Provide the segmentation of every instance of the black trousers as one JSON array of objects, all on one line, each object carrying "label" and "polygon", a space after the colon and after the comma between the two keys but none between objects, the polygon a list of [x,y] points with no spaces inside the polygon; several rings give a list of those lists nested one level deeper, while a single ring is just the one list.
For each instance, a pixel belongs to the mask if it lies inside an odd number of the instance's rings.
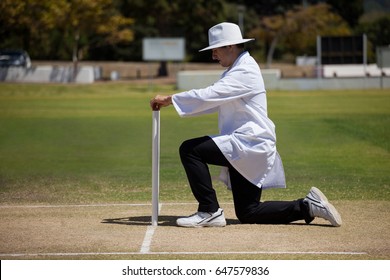
[{"label": "black trousers", "polygon": [[294,201],[274,201],[260,202],[262,189],[255,186],[234,169],[210,137],[206,136],[184,141],[180,147],[180,155],[192,192],[199,204],[198,211],[205,212],[214,212],[218,210],[219,205],[215,190],[212,185],[212,181],[208,166],[208,164],[228,167],[229,169],[231,183],[236,216],[243,223],[276,224],[284,224],[310,217],[302,198]]}]

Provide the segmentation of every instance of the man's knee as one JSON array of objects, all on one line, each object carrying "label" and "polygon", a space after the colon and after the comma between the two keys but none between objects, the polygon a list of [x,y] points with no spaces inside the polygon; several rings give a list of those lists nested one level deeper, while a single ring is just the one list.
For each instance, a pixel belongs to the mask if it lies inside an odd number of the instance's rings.
[{"label": "man's knee", "polygon": [[253,220],[253,215],[251,210],[247,208],[244,208],[240,209],[235,209],[236,215],[239,221],[243,224],[251,224],[255,223],[254,218]]},{"label": "man's knee", "polygon": [[193,147],[192,146],[190,143],[192,141],[188,140],[186,140],[180,145],[179,149],[179,153],[181,157],[185,156],[192,152]]}]

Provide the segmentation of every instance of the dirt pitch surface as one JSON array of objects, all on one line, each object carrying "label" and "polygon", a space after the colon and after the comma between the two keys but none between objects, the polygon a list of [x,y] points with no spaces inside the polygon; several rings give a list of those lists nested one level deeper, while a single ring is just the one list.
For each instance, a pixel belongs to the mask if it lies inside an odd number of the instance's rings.
[{"label": "dirt pitch surface", "polygon": [[390,221],[389,215],[390,202],[358,201],[337,201],[333,203],[342,215],[343,225],[339,228],[331,227],[325,220],[315,219],[311,225],[296,223],[288,225],[244,225],[237,222],[232,204],[222,204],[227,220],[227,226],[223,228],[180,228],[175,226],[175,221],[179,216],[192,214],[196,209],[196,203],[160,203],[159,227],[150,226],[151,204],[56,205],[18,205],[0,206],[0,256],[1,260],[12,259],[182,259],[321,259],[390,259],[390,241],[389,237]]}]

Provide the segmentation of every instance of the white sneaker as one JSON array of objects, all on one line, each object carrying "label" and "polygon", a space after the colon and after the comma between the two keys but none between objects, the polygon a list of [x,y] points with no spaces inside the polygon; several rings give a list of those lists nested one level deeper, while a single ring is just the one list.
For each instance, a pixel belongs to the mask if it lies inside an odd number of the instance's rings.
[{"label": "white sneaker", "polygon": [[226,222],[223,209],[219,208],[217,212],[212,213],[206,212],[198,212],[190,216],[182,218],[178,218],[176,222],[178,226],[185,227],[222,227],[226,226]]},{"label": "white sneaker", "polygon": [[333,226],[337,227],[341,226],[342,222],[340,215],[333,205],[329,203],[325,195],[316,187],[312,187],[310,191],[303,201],[308,204],[311,217],[319,217],[329,221]]}]

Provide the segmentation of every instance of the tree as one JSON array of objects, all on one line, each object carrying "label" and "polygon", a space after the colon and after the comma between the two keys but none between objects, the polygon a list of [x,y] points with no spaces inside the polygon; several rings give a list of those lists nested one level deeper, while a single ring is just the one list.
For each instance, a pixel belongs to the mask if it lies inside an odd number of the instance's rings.
[{"label": "tree", "polygon": [[[134,24],[135,38],[135,43],[127,48],[127,59],[139,60],[142,56],[142,39],[145,37],[185,37],[187,54],[189,60],[203,60],[205,55],[210,55],[202,53],[198,54],[198,50],[204,47],[208,40],[207,33],[208,28],[216,24],[229,18],[227,13],[225,0],[134,0],[121,0],[120,9],[126,17],[137,18]],[[192,56],[196,53],[196,57]]]},{"label": "tree", "polygon": [[[142,38],[147,37],[186,37],[187,61],[210,61],[209,52],[197,52],[208,43],[207,31],[211,26],[224,21],[238,22],[237,4],[245,5],[245,36],[259,38],[254,44],[265,44],[264,48],[268,53],[269,62],[279,52],[298,54],[312,52],[314,48],[316,32],[323,31],[328,23],[336,22],[335,31],[340,29],[337,22],[342,22],[341,27],[345,28],[345,22],[334,18],[337,11],[353,27],[361,12],[363,0],[350,1],[345,0],[183,0],[19,0],[0,0],[0,37],[1,35],[0,48],[22,48],[27,50],[34,59],[76,60],[80,58],[98,60],[140,60],[142,56]],[[318,9],[314,17],[313,5],[305,8],[293,9],[296,5],[319,3],[317,2],[332,4],[326,9]],[[324,20],[326,24],[320,25]]]},{"label": "tree", "polygon": [[376,47],[386,46],[390,46],[390,15],[387,13],[378,12],[374,12],[366,15],[360,19],[360,22],[355,31],[355,33],[360,34],[366,34],[369,42],[368,47],[368,60],[374,63],[375,59],[376,53],[375,51]]},{"label": "tree", "polygon": [[22,1],[2,0],[0,3],[0,24],[2,27],[0,30],[0,34],[3,40],[2,47],[12,47],[16,46],[20,48],[29,49],[31,45],[41,37],[45,33],[49,30],[56,28],[62,20],[64,15],[63,12],[65,3],[62,1],[58,1],[58,3],[48,0],[26,0]]},{"label": "tree", "polygon": [[359,18],[363,15],[364,11],[364,6],[363,4],[364,0],[327,0],[326,3],[330,6],[331,6],[332,11],[336,13],[342,17],[349,25],[352,29],[353,28],[358,24]]},{"label": "tree", "polygon": [[[291,9],[295,6],[302,4],[303,0],[242,0],[243,4],[248,7],[250,7],[255,10],[258,15],[262,17],[265,16],[278,15],[282,14]],[[235,0],[228,0],[231,2],[238,2]]]},{"label": "tree", "polygon": [[132,19],[126,18],[120,15],[115,8],[111,0],[67,0],[68,13],[64,25],[66,27],[65,32],[74,38],[73,43],[72,59],[74,63],[74,75],[76,75],[78,61],[82,51],[86,50],[91,46],[97,46],[101,44],[114,44],[123,41],[129,41],[133,40],[133,33],[129,28],[133,21]]},{"label": "tree", "polygon": [[315,50],[317,35],[327,36],[336,35],[350,35],[351,33],[347,23],[338,15],[330,11],[330,6],[323,4],[317,4],[306,8],[299,6],[280,15],[269,16],[260,19],[261,23],[260,28],[253,30],[251,34],[256,37],[267,42],[269,46],[267,54],[267,67],[271,64],[273,59],[274,53],[278,45],[282,46],[285,52],[296,55],[303,54],[312,54]]},{"label": "tree", "polygon": [[28,50],[33,57],[41,58],[62,59],[69,59],[71,56],[76,63],[82,53],[87,53],[89,48],[107,44],[115,44],[119,42],[128,42],[133,40],[133,32],[130,28],[134,20],[122,16],[118,11],[112,0],[24,0],[20,1],[8,0],[0,0],[0,24],[3,28],[0,34],[6,38],[10,38],[1,44],[8,47],[17,46]]}]

